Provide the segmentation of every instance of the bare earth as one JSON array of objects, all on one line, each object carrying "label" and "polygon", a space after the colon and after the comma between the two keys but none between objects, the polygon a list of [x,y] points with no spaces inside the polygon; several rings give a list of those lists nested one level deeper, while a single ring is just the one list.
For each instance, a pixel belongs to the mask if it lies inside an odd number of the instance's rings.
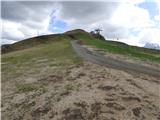
[{"label": "bare earth", "polygon": [[105,67],[88,62],[84,62],[84,66],[72,66],[61,74],[55,73],[51,75],[46,78],[36,80],[31,78],[23,79],[23,82],[35,83],[43,83],[48,90],[42,94],[38,91],[34,91],[23,93],[12,94],[13,90],[10,88],[5,88],[9,91],[4,91],[3,95],[2,118],[4,120],[51,120],[114,120],[156,120],[160,119],[160,83],[158,78],[151,77],[146,75],[133,75],[126,72]]}]

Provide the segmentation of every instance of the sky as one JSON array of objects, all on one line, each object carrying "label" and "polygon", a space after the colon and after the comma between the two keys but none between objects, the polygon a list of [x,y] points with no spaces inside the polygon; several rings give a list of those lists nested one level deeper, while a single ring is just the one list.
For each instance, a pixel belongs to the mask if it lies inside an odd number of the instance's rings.
[{"label": "sky", "polygon": [[40,35],[50,34],[57,33],[61,33],[73,29],[83,29],[89,32],[97,28],[99,28],[103,30],[101,34],[107,39],[115,40],[127,43],[128,45],[143,46],[147,43],[156,43],[160,45],[160,0],[111,0],[104,1],[71,1],[59,1],[61,2],[53,1],[1,1],[1,19],[2,27],[1,44],[8,44],[12,43],[28,38]]}]

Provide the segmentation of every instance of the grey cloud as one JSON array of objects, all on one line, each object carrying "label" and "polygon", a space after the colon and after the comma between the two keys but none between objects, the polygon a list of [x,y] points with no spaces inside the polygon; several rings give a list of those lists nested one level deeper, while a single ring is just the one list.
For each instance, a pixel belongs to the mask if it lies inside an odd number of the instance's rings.
[{"label": "grey cloud", "polygon": [[73,19],[77,20],[77,23],[83,23],[81,24],[89,23],[97,21],[104,19],[108,19],[110,18],[117,7],[118,5],[118,3],[112,2],[65,2],[61,3],[62,7],[61,10],[60,15],[62,18],[63,19],[68,19],[66,20]]},{"label": "grey cloud", "polygon": [[50,9],[52,9],[53,2],[37,2],[31,1],[25,2],[27,1],[15,2],[11,2],[7,1],[9,2],[2,2],[1,7],[2,5],[1,9],[2,13],[2,19],[4,19],[17,22],[23,22],[27,20],[28,19],[33,19],[35,21],[39,21],[43,20],[47,13],[49,14],[50,13]]},{"label": "grey cloud", "polygon": [[14,21],[21,21],[25,20],[25,16],[24,18],[25,14],[27,17],[29,13],[26,7],[18,2],[2,2],[1,5],[1,13],[2,11],[1,15],[2,19],[4,19]]},{"label": "grey cloud", "polygon": [[28,20],[24,22],[24,25],[29,27],[31,28],[40,29],[41,29],[45,26],[41,26],[40,23],[40,22],[29,20]]}]

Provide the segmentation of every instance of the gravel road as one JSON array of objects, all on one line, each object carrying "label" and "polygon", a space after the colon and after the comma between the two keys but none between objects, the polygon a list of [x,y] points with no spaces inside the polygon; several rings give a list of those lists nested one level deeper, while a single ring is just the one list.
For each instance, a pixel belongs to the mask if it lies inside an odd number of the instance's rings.
[{"label": "gravel road", "polygon": [[116,69],[123,70],[129,72],[134,72],[139,73],[146,74],[150,76],[159,77],[160,79],[160,69],[150,68],[152,67],[144,66],[139,64],[126,62],[127,61],[123,61],[116,59],[115,59],[111,57],[106,57],[95,52],[92,52],[85,48],[79,44],[78,44],[76,40],[75,41],[71,41],[71,43],[73,47],[73,48],[79,56],[80,56],[84,59],[89,61],[103,66],[110,67]]}]

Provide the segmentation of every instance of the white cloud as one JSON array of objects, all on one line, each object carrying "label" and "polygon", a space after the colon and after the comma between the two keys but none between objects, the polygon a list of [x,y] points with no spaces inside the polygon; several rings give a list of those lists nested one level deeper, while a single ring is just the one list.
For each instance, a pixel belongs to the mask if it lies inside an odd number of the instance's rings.
[{"label": "white cloud", "polygon": [[140,28],[149,27],[153,26],[153,22],[150,18],[150,16],[147,10],[142,8],[140,8],[132,4],[128,3],[124,3],[120,5],[113,15],[112,19],[111,20],[112,23],[118,26],[122,26],[128,28],[137,28],[135,29]]},{"label": "white cloud", "polygon": [[[160,29],[156,28],[157,27],[154,21],[152,20],[151,19],[148,10],[144,9],[139,7],[134,4],[128,3],[121,3],[118,7],[114,12],[112,17],[109,19],[106,18],[106,19],[99,21],[96,22],[92,24],[88,25],[88,27],[92,29],[98,27],[102,28],[103,30],[102,34],[107,38],[112,38],[116,41],[118,37],[118,41],[124,42],[130,45],[142,46],[147,42],[155,43],[159,43],[160,45],[160,37],[159,39],[160,33]],[[132,32],[136,32],[136,36],[134,33]]]},{"label": "white cloud", "polygon": [[[147,9],[144,9],[139,7],[134,4],[126,3],[122,3],[117,9],[114,13],[112,18],[110,22],[111,22],[115,27],[116,25],[118,30],[120,28],[122,32],[123,31],[127,33],[125,34],[124,34],[123,38],[119,39],[119,41],[124,42],[131,45],[142,46],[146,43],[148,42],[155,43],[159,43],[160,45],[160,29],[157,28],[155,21],[153,21],[150,17],[150,15]],[[157,15],[156,19],[160,18]],[[136,35],[133,33],[136,32]],[[119,31],[118,33],[120,33]],[[119,28],[118,27],[119,25]]]},{"label": "white cloud", "polygon": [[22,40],[27,38],[36,36],[39,34],[47,34],[51,33],[48,31],[49,20],[50,18],[49,16],[54,6],[51,6],[55,3],[51,2],[36,2],[30,1],[32,2],[22,1],[16,2],[2,2],[2,43],[12,43],[13,41],[17,41]]},{"label": "white cloud", "polygon": [[154,0],[156,3],[157,8],[154,8],[158,10],[158,14],[154,16],[154,18],[157,23],[157,26],[160,30],[160,1],[158,0]]},{"label": "white cloud", "polygon": [[[41,23],[42,24],[38,23],[36,23],[41,25],[37,25],[37,27],[32,27],[36,25],[34,23],[34,20],[33,23],[29,23],[30,25],[26,24],[23,24],[18,22],[14,22],[6,20],[2,20],[2,42],[0,43],[14,43],[12,42],[17,41],[32,37],[43,34],[48,34],[52,33],[48,31],[48,27],[49,19],[48,18],[44,19]],[[33,26],[32,25],[33,24],[34,24]]]},{"label": "white cloud", "polygon": [[155,1],[157,5],[159,10],[160,10],[160,1],[158,0],[153,0]]},{"label": "white cloud", "polygon": [[160,29],[154,28],[150,28],[146,29],[141,32],[140,33],[138,37],[139,37],[141,43],[144,44],[148,42],[152,43],[156,43],[160,44]]},{"label": "white cloud", "polygon": [[17,42],[17,41],[5,39],[3,39],[0,43],[3,44],[11,44]]},{"label": "white cloud", "polygon": [[160,15],[157,15],[153,18],[157,21],[160,21]]},{"label": "white cloud", "polygon": [[20,23],[18,23],[7,21],[2,21],[2,38],[6,39],[6,37],[12,40],[14,40],[19,39],[17,40],[22,39],[24,38],[24,34],[20,31],[17,29],[20,27]]},{"label": "white cloud", "polygon": [[[145,2],[145,0],[116,0],[115,2],[127,3],[135,5],[138,4]],[[111,0],[110,2],[112,2]]]}]

